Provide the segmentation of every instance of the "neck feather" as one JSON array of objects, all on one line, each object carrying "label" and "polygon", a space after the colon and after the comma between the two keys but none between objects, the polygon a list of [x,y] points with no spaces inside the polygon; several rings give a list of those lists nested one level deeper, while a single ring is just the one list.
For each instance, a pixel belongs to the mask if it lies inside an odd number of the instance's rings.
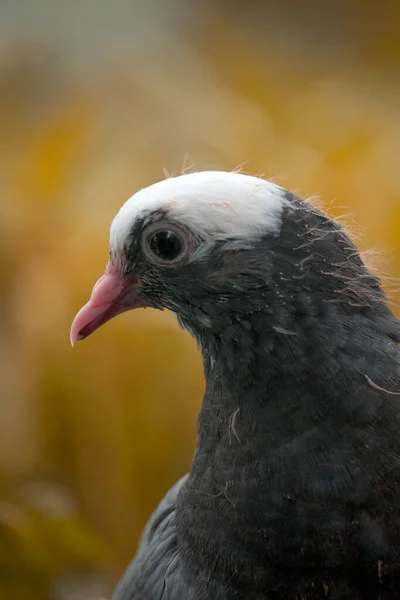
[{"label": "neck feather", "polygon": [[[243,598],[257,579],[267,588],[272,585],[278,571],[291,558],[293,568],[300,568],[303,560],[315,551],[321,525],[328,530],[343,526],[353,515],[340,507],[365,500],[374,482],[367,479],[360,466],[366,451],[371,462],[382,461],[388,448],[375,428],[377,415],[390,427],[392,404],[382,405],[382,394],[368,384],[368,379],[380,378],[371,365],[378,354],[383,368],[392,369],[396,363],[396,382],[400,385],[398,353],[398,323],[385,306],[357,312],[343,312],[334,304],[314,305],[309,311],[293,310],[296,318],[284,326],[262,313],[253,314],[240,328],[236,325],[216,337],[203,340],[206,389],[198,424],[198,445],[188,481],[178,506],[179,532],[188,567],[202,573],[211,568],[236,577],[236,587],[243,590]],[[315,522],[315,513],[324,506],[323,524]],[[314,541],[304,550],[307,534]],[[229,569],[240,569],[240,577],[231,573]],[[314,519],[316,531],[309,531]],[[266,567],[267,556],[272,568]]]}]

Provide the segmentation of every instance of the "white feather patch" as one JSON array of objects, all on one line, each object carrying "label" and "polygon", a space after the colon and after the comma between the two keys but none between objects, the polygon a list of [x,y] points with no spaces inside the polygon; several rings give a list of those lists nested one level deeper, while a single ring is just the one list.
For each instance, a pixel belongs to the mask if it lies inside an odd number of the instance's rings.
[{"label": "white feather patch", "polygon": [[164,180],[141,190],[132,196],[122,207],[112,222],[110,234],[110,246],[115,249],[122,248],[127,242],[137,219],[144,218],[161,209],[165,211],[167,219],[187,227],[210,243],[220,240],[230,240],[234,243],[245,244],[266,233],[279,235],[282,221],[282,213],[285,206],[292,206],[285,195],[286,190],[268,181],[255,177],[233,172],[222,172],[213,171],[188,174]]}]

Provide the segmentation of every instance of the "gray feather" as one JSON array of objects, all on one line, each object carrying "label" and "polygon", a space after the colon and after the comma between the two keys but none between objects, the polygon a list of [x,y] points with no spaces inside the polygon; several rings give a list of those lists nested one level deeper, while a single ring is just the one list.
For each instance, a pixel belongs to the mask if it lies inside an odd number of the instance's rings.
[{"label": "gray feather", "polygon": [[113,600],[177,600],[184,597],[182,593],[183,582],[180,577],[180,561],[177,549],[176,516],[176,500],[180,490],[187,479],[185,475],[169,490],[151,516],[143,532],[136,555],[128,567],[120,582],[113,596]]}]

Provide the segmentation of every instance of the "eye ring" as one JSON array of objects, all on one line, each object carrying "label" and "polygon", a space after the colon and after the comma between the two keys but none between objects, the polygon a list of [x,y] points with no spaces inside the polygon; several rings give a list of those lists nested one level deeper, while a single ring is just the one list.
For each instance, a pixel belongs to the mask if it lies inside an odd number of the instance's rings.
[{"label": "eye ring", "polygon": [[174,223],[164,222],[159,222],[147,227],[143,235],[143,249],[146,255],[153,263],[164,266],[173,266],[182,261],[188,254],[191,246],[188,232]]}]

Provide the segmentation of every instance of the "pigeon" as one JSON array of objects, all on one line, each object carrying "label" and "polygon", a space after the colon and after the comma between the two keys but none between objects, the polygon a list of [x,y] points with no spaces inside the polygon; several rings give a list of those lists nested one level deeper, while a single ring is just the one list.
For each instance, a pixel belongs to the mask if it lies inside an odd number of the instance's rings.
[{"label": "pigeon", "polygon": [[379,278],[373,274],[341,225],[304,199],[267,180],[236,172],[206,171],[169,178],[136,192],[122,207],[111,224],[108,264],[89,301],[72,321],[71,342],[81,341],[118,314],[140,307],[170,310],[197,341],[203,357],[206,386],[197,426],[197,444],[190,471],[167,493],[148,521],[135,556],[114,592],[113,600],[392,600],[400,597],[400,323],[390,309]]}]

